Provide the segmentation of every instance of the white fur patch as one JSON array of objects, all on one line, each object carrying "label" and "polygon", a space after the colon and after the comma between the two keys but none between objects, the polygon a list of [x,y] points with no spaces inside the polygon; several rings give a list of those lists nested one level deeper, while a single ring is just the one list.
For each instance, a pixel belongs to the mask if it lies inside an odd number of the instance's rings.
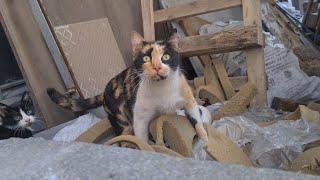
[{"label": "white fur patch", "polygon": [[19,121],[18,126],[18,127],[29,128],[31,130],[29,126],[31,126],[29,125],[35,122],[35,120],[34,116],[28,115],[21,109],[20,108],[20,113],[22,117],[23,118]]},{"label": "white fur patch", "polygon": [[181,77],[178,70],[177,70],[167,77],[167,79],[161,81],[143,82],[141,83],[137,92],[137,100],[134,107],[134,131],[136,136],[145,140],[148,139],[148,126],[151,120],[157,116],[164,114],[168,114],[175,113],[176,109],[182,108],[185,102],[183,98],[180,93]]}]

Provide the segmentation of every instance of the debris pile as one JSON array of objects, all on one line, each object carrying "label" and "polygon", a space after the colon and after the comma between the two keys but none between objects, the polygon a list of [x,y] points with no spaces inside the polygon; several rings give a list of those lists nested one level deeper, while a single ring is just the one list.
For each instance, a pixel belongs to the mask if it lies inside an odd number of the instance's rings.
[{"label": "debris pile", "polygon": [[[44,96],[46,87],[54,87],[60,90],[66,87],[67,95],[85,98],[93,97],[103,91],[107,82],[120,72],[132,64],[132,50],[129,44],[131,30],[143,32],[146,41],[153,41],[167,38],[169,29],[176,29],[181,38],[177,41],[177,50],[184,59],[185,64],[192,72],[185,70],[194,96],[201,110],[203,123],[208,136],[208,142],[201,140],[183,110],[177,110],[177,114],[163,115],[153,120],[149,125],[149,143],[145,142],[134,136],[124,135],[115,137],[113,128],[105,114],[98,118],[98,109],[77,118],[74,122],[55,133],[53,140],[69,142],[74,141],[100,144],[160,153],[179,158],[192,158],[196,160],[207,160],[250,167],[273,168],[291,171],[320,175],[320,53],[318,48],[320,28],[320,8],[314,9],[314,0],[308,7],[310,16],[318,9],[317,20],[314,24],[313,42],[303,35],[304,26],[298,27],[301,22],[310,28],[310,18],[284,3],[276,1],[257,0],[219,1],[213,3],[209,0],[158,0],[156,4],[148,0],[141,0],[142,6],[132,1],[97,1],[79,2],[73,10],[80,16],[64,17],[67,12],[63,13],[66,1],[49,2],[32,0],[26,1],[16,1],[2,0],[0,4],[0,12],[3,17],[2,23],[7,27],[11,42],[27,83],[35,93],[35,100],[49,128],[71,119],[78,115],[66,112]],[[16,16],[17,11],[24,11],[28,18],[21,19],[22,15]],[[88,17],[95,10],[98,17]],[[88,7],[84,13],[80,7]],[[123,88],[117,88],[118,95]],[[283,11],[293,14],[288,16]],[[261,7],[261,13],[257,11]]]}]

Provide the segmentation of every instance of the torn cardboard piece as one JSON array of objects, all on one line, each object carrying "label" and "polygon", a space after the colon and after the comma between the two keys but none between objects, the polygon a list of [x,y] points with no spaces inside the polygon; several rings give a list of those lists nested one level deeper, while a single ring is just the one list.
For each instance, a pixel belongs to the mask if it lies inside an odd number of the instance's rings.
[{"label": "torn cardboard piece", "polygon": [[299,107],[301,115],[301,118],[311,123],[319,123],[320,126],[320,113],[318,111],[314,111],[303,105],[300,105]]},{"label": "torn cardboard piece", "polygon": [[313,148],[306,151],[302,154],[297,157],[292,163],[290,170],[297,171],[304,173],[316,175],[320,175],[320,147],[315,147],[317,148]]},{"label": "torn cardboard piece", "polygon": [[110,123],[109,119],[102,119],[101,121],[94,125],[79,136],[76,140],[77,142],[96,143],[101,140],[105,137],[111,135],[113,132],[113,128],[111,124]]},{"label": "torn cardboard piece", "polygon": [[118,136],[110,140],[105,144],[110,146],[115,144],[126,143],[132,145],[133,145],[138,149],[144,151],[150,151],[154,152],[154,149],[148,144],[142,140],[136,137],[137,136],[125,135],[120,135],[122,136]]},{"label": "torn cardboard piece", "polygon": [[207,146],[204,148],[211,157],[219,162],[223,163],[234,164],[238,164],[250,167],[251,166],[253,166],[250,160],[246,154],[230,139],[226,136],[222,134],[215,129],[209,124],[205,123],[205,127],[208,133],[209,140]]},{"label": "torn cardboard piece", "polygon": [[186,157],[191,157],[192,155],[192,149],[193,141],[196,135],[196,132],[187,118],[183,116],[168,115],[164,115],[150,123],[150,127],[149,125],[150,132],[152,136],[156,142],[157,145],[164,146],[165,144],[164,142],[173,150],[178,153]]}]

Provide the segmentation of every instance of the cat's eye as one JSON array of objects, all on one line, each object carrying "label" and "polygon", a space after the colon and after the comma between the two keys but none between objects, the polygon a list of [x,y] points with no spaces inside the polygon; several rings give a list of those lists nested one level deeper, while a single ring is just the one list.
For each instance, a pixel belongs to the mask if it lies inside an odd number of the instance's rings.
[{"label": "cat's eye", "polygon": [[163,54],[162,60],[167,61],[171,58],[169,54],[165,54],[164,56]]},{"label": "cat's eye", "polygon": [[152,59],[148,56],[144,56],[143,59],[144,62],[148,62]]}]

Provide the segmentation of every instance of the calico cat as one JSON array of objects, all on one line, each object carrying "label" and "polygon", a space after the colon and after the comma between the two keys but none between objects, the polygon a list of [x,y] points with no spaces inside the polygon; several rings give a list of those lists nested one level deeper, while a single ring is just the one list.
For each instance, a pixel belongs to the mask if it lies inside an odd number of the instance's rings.
[{"label": "calico cat", "polygon": [[11,107],[2,103],[0,103],[0,140],[5,139],[9,139],[7,138],[14,137],[27,138],[32,136],[32,130],[30,126],[35,122],[35,110],[33,106],[32,101],[29,95],[29,93],[25,92],[22,97],[19,107]]},{"label": "calico cat", "polygon": [[179,38],[176,32],[167,41],[146,42],[138,33],[134,32],[131,39],[134,61],[133,65],[122,72],[111,80],[107,85],[103,94],[87,99],[74,99],[60,93],[54,89],[47,89],[47,93],[54,102],[63,107],[71,110],[75,112],[80,112],[85,110],[103,105],[110,121],[115,130],[117,135],[135,135],[147,142],[148,138],[148,126],[150,121],[161,115],[171,113],[175,113],[176,110],[181,109],[185,110],[188,118],[195,128],[199,137],[207,141],[207,134],[203,126],[201,118],[201,111],[198,106],[186,79],[182,73],[180,68],[181,58],[178,52],[178,42]]}]

